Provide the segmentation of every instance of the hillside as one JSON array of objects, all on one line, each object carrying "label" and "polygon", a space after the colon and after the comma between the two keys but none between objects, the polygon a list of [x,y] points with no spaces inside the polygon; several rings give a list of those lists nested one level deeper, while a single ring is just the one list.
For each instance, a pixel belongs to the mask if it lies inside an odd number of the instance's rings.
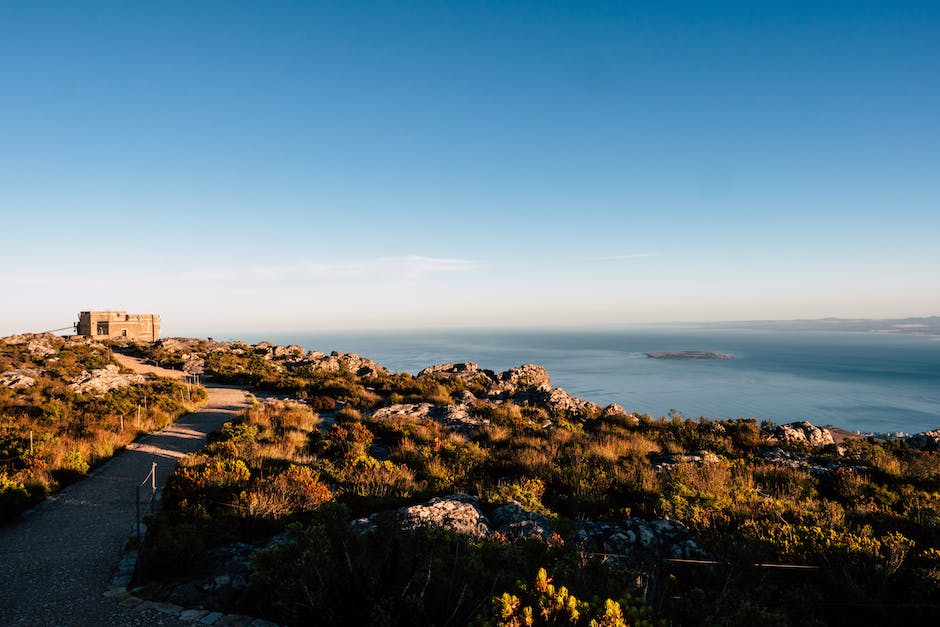
[{"label": "hillside", "polygon": [[[471,363],[433,365],[417,374],[393,373],[362,356],[306,352],[300,347],[173,339],[140,349],[146,357],[218,379],[257,387],[279,397],[257,405],[212,437],[203,452],[184,459],[167,484],[162,509],[143,554],[159,577],[159,596],[182,606],[218,604],[287,624],[524,624],[524,607],[580,607],[581,623],[568,614],[551,614],[557,624],[779,624],[780,625],[923,622],[937,613],[936,594],[940,592],[940,461],[935,432],[904,441],[844,438],[809,423],[777,425],[756,420],[688,420],[675,416],[655,419],[617,406],[602,407],[553,387],[547,371],[529,364],[497,373]],[[536,576],[540,568],[565,586],[566,597]]]}]

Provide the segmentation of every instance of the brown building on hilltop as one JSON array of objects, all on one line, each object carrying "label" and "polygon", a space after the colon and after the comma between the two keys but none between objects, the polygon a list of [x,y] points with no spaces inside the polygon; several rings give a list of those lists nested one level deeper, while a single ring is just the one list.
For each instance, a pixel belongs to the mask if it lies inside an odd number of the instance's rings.
[{"label": "brown building on hilltop", "polygon": [[128,314],[123,311],[80,311],[76,334],[89,337],[124,338],[132,340],[152,342],[157,340],[159,331],[159,316],[154,314]]}]

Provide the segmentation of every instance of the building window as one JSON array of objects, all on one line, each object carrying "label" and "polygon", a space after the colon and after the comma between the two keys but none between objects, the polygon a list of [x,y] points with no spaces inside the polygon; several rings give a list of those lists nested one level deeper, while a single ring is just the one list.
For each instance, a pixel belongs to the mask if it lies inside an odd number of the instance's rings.
[{"label": "building window", "polygon": [[107,323],[98,323],[97,326],[96,335],[109,335],[108,325]]}]

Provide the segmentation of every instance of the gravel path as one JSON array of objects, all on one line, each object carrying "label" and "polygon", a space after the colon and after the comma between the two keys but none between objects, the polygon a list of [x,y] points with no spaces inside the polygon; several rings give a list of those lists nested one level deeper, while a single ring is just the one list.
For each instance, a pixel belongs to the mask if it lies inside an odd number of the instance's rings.
[{"label": "gravel path", "polygon": [[[132,445],[101,467],[91,476],[63,490],[17,521],[0,528],[0,627],[12,626],[191,625],[153,609],[127,609],[104,597],[128,539],[134,531],[135,513],[135,487],[148,475],[152,463],[157,463],[157,481],[162,485],[180,456],[198,449],[204,444],[207,433],[218,428],[249,404],[247,393],[242,389],[208,385],[209,401],[203,410],[183,417],[173,425]],[[126,357],[115,355],[123,364],[138,371],[180,377],[181,373],[153,368]]]}]

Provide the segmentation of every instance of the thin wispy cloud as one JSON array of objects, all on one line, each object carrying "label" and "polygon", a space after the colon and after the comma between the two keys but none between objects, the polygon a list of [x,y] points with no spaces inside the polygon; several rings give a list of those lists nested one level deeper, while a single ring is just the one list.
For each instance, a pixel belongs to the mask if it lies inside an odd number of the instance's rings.
[{"label": "thin wispy cloud", "polygon": [[70,286],[95,287],[106,287],[113,284],[113,280],[80,275],[66,274],[42,274],[28,275],[22,274],[0,276],[0,287],[17,288],[58,288]]},{"label": "thin wispy cloud", "polygon": [[[300,261],[292,264],[260,265],[213,270],[173,272],[147,275],[135,274],[135,282],[153,286],[160,285],[198,284],[229,282],[264,283],[325,283],[342,281],[375,280],[387,282],[417,280],[435,275],[469,272],[483,266],[479,261],[454,258],[445,258],[411,255],[396,257],[384,257],[336,262]],[[22,274],[0,275],[0,288],[27,288],[58,289],[69,287],[77,289],[108,289],[120,284],[127,276],[119,269],[115,269],[106,276],[63,274]]]},{"label": "thin wispy cloud", "polygon": [[480,266],[479,262],[472,260],[411,255],[399,257],[386,257],[338,262],[323,262],[303,261],[291,264],[251,267],[221,271],[185,272],[178,277],[181,281],[192,283],[231,281],[261,281],[269,283],[287,282],[312,283],[373,279],[387,281],[421,279],[432,275],[445,273],[468,272]]},{"label": "thin wispy cloud", "polygon": [[627,253],[593,258],[594,261],[612,261],[636,259],[646,258],[663,257],[662,253],[642,252],[637,253]]}]

